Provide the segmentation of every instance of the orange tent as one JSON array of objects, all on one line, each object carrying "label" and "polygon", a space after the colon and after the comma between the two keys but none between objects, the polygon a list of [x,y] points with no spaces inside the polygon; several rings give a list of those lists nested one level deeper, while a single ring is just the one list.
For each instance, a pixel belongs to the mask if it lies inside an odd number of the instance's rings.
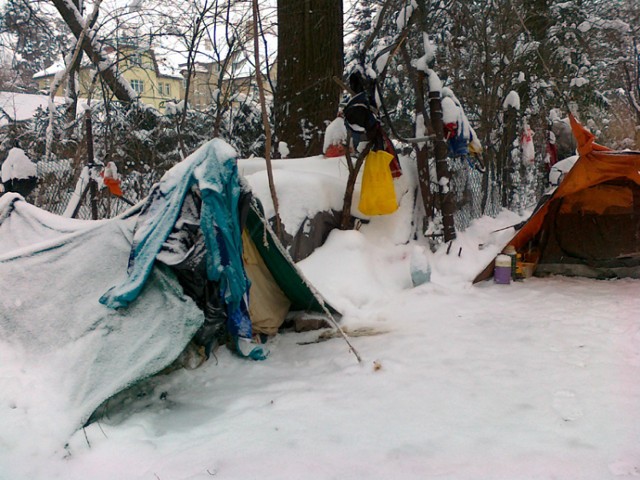
[{"label": "orange tent", "polygon": [[[624,277],[640,277],[640,152],[628,151],[613,151],[594,142],[595,137],[577,122],[573,116],[569,115],[571,126],[578,145],[579,158],[558,187],[542,206],[538,208],[527,222],[507,244],[515,247],[518,252],[536,262],[536,275],[555,274],[585,276],[599,278]],[[492,277],[493,261],[475,278],[474,283]]]}]

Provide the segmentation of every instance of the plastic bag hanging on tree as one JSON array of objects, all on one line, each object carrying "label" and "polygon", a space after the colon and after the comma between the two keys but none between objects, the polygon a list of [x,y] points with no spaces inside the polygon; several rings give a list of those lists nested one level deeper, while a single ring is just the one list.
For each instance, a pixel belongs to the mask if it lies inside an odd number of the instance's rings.
[{"label": "plastic bag hanging on tree", "polygon": [[523,132],[521,139],[522,159],[522,163],[529,164],[534,163],[535,157],[535,149],[534,145],[533,140],[534,133],[529,126],[525,124]]},{"label": "plastic bag hanging on tree", "polygon": [[394,156],[384,150],[370,151],[365,160],[360,199],[359,206],[359,210],[366,215],[384,215],[392,213],[397,210],[398,206],[391,171],[389,165]]}]

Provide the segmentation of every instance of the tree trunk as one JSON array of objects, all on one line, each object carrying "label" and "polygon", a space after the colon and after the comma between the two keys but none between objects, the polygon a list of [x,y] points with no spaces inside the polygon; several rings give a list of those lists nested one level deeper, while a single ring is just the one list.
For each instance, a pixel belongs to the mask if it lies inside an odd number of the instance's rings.
[{"label": "tree trunk", "polygon": [[[104,81],[119,100],[125,103],[130,103],[136,100],[134,93],[128,86],[126,80],[122,79],[116,70],[114,65],[107,59],[99,49],[99,42],[95,37],[85,36],[82,42],[82,49],[88,56],[96,67],[100,75]],[[80,13],[71,3],[64,0],[52,0],[54,5],[69,28],[75,37],[80,38],[83,26],[79,19],[82,18]]]},{"label": "tree trunk", "polygon": [[512,179],[514,171],[514,167],[512,155],[513,144],[517,137],[517,128],[519,113],[513,106],[508,106],[504,113],[503,130],[498,161],[498,176],[501,180],[501,198],[502,206],[509,209],[515,194],[515,189]]},{"label": "tree trunk", "polygon": [[293,157],[301,157],[322,153],[322,137],[325,127],[325,122],[334,119],[337,113],[340,96],[340,87],[331,79],[335,76],[342,77],[343,67],[343,11],[342,0],[278,0],[278,82],[275,101],[275,127],[278,140],[286,142]]},{"label": "tree trunk", "polygon": [[353,199],[353,195],[358,174],[364,163],[366,157],[370,151],[372,146],[370,141],[365,148],[358,155],[355,165],[353,163],[349,149],[349,146],[351,142],[351,137],[349,134],[345,145],[345,149],[347,164],[349,171],[343,202],[343,207],[341,215],[340,229],[345,230],[351,228],[351,210]]},{"label": "tree trunk", "polygon": [[438,191],[443,219],[444,241],[448,242],[456,239],[456,235],[454,219],[455,207],[454,194],[450,186],[451,174],[448,167],[448,147],[444,135],[443,113],[442,108],[440,91],[429,91],[429,104],[431,123],[435,137],[434,144],[434,153],[436,165],[436,171],[438,178]]},{"label": "tree trunk", "polygon": [[[418,178],[418,184],[425,215],[422,220],[422,224],[418,226],[424,234],[427,226],[427,220],[433,219],[434,209],[434,200],[431,191],[431,183],[429,167],[429,159],[428,142],[414,143],[413,147],[416,153],[416,159]],[[415,118],[414,133],[417,138],[423,136],[428,132],[424,131],[418,131],[418,119],[421,117],[426,128],[429,121],[428,113],[425,102],[425,73],[415,68],[412,64],[412,60],[405,43],[403,43],[400,48],[404,64],[415,91]]]},{"label": "tree trunk", "polygon": [[89,170],[89,186],[90,194],[91,216],[93,220],[98,220],[98,212],[97,199],[98,191],[96,182],[93,177],[93,171],[96,167],[94,161],[94,145],[92,127],[91,111],[89,108],[85,113],[86,138],[87,142],[87,166]]},{"label": "tree trunk", "polygon": [[[65,130],[65,134],[69,139],[73,134],[73,125],[76,119],[77,112],[78,92],[77,80],[79,80],[79,76],[83,53],[80,51],[72,65],[69,68],[69,75],[67,79],[66,92],[66,97],[69,101],[66,106],[65,115],[66,126]],[[72,2],[82,15],[81,0],[72,0]],[[91,25],[92,27],[97,19],[97,15],[91,19]]]}]

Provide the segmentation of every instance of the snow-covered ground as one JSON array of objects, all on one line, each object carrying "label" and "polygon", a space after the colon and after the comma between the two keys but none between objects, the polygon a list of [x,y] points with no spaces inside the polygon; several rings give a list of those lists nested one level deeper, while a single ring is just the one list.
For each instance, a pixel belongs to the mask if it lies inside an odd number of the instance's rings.
[{"label": "snow-covered ground", "polygon": [[[344,314],[342,325],[349,331],[369,334],[350,338],[363,360],[360,364],[340,337],[314,343],[320,332],[284,333],[272,341],[270,358],[263,362],[246,361],[220,348],[216,357],[196,370],[180,370],[154,380],[126,410],[115,410],[101,421],[75,433],[67,448],[47,455],[37,448],[40,439],[27,427],[5,423],[10,408],[0,391],[0,429],[10,428],[18,444],[33,443],[33,449],[16,451],[6,444],[0,448],[0,480],[55,479],[76,480],[317,479],[612,479],[640,477],[640,280],[600,281],[565,277],[533,278],[503,286],[489,281],[472,287],[471,279],[497,252],[513,231],[491,232],[521,219],[506,211],[496,219],[482,218],[460,235],[448,256],[444,250],[433,253],[417,242],[398,242],[394,224],[409,214],[401,207],[394,222],[379,218],[357,231],[333,231],[325,245],[299,264],[304,274]],[[431,265],[431,282],[412,287],[411,265]],[[15,362],[14,375],[20,376],[19,360],[0,356],[3,362]],[[298,218],[290,209],[288,218]]]}]

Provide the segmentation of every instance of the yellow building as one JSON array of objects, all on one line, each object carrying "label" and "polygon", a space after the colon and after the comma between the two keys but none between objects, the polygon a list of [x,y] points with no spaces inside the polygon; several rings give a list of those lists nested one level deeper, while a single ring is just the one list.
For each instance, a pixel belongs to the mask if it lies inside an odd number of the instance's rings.
[{"label": "yellow building", "polygon": [[[163,112],[166,101],[183,99],[184,93],[184,79],[180,73],[163,64],[158,61],[152,48],[141,49],[130,46],[121,46],[118,50],[112,48],[109,54],[109,58],[113,59],[122,77],[128,81],[131,87],[137,94],[141,102],[152,106]],[[95,99],[99,99],[101,95],[98,83],[92,81],[96,70],[90,65],[81,66],[79,78],[79,98],[89,98],[89,93]],[[49,91],[55,75],[65,67],[60,64],[55,64],[45,70],[37,73],[33,77],[39,89]],[[55,94],[62,94],[61,90]]]},{"label": "yellow building", "polygon": [[[255,72],[245,68],[229,81],[232,85],[232,90],[245,95],[258,95],[258,87]],[[277,79],[277,63],[270,65],[269,74],[261,73],[263,86],[267,97],[273,97],[273,91],[271,87],[276,85]]]},{"label": "yellow building", "polygon": [[[241,52],[236,51],[227,60],[220,63],[211,59],[215,58],[214,52],[205,49],[196,56],[192,67],[188,100],[190,107],[199,110],[203,110],[219,101],[222,105],[237,102],[237,94],[257,96],[257,83],[255,77],[255,69]],[[277,65],[274,61],[270,66],[269,75],[271,82],[275,85],[277,73]],[[272,97],[273,93],[267,77],[263,72],[263,83],[267,97]],[[186,65],[182,64],[182,75],[186,78],[187,74]]]},{"label": "yellow building", "polygon": [[[189,84],[189,91],[188,102],[191,107],[197,110],[204,110],[211,105],[215,105],[218,98],[219,93],[220,64],[216,62],[210,61],[204,61],[196,59],[192,67],[191,78]],[[187,72],[183,64],[182,76],[187,77]]]}]

